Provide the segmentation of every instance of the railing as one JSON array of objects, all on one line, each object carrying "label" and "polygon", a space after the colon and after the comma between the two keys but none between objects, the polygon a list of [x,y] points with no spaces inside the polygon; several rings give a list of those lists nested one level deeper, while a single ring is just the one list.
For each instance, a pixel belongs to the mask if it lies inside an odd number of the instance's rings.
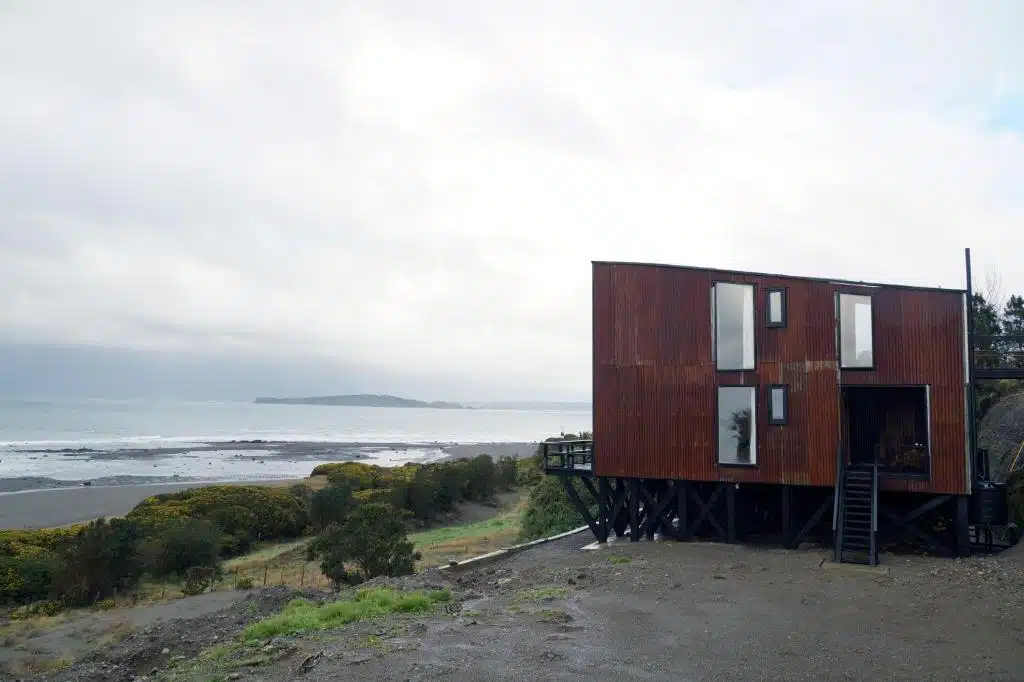
[{"label": "railing", "polygon": [[925,443],[899,444],[894,448],[883,449],[876,446],[875,463],[882,474],[928,475],[930,471],[930,452],[928,447]]},{"label": "railing", "polygon": [[974,335],[974,366],[976,378],[1011,378],[1024,379],[1024,335],[1012,334],[1008,335]]},{"label": "railing", "polygon": [[573,440],[571,441],[550,441],[542,443],[543,449],[544,469],[548,471],[591,470],[593,463],[593,440]]}]

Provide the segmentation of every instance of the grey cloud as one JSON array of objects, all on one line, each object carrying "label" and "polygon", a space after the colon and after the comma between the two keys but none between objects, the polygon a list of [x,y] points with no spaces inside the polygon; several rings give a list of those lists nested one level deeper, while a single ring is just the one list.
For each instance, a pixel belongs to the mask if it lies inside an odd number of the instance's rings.
[{"label": "grey cloud", "polygon": [[[103,10],[45,2],[6,3],[0,14],[0,326],[0,339],[223,357],[227,352],[274,373],[301,361],[358,372],[402,391],[402,380],[433,397],[587,397],[590,385],[590,259],[632,259],[959,286],[960,247],[970,240],[984,269],[1001,270],[1008,289],[1024,287],[1008,253],[1023,245],[1010,229],[1022,216],[1009,180],[1024,172],[1024,147],[1018,137],[994,138],[933,105],[975,91],[1019,54],[1000,17],[952,15],[978,29],[972,38],[936,11],[922,18],[892,17],[882,2],[856,14],[802,1],[762,10],[743,2],[690,7],[652,0],[641,10],[615,3],[483,2],[180,2],[161,4],[107,3]],[[872,48],[872,20],[916,27],[931,40],[953,35],[960,53],[911,55],[890,35],[883,49]],[[883,237],[898,247],[890,254],[873,248]],[[880,64],[906,59],[893,78]]]}]

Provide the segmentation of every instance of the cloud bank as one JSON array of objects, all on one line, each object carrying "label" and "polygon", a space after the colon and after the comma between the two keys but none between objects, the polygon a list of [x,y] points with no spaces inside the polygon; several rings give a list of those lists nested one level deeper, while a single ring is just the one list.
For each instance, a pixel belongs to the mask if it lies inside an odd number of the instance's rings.
[{"label": "cloud bank", "polygon": [[999,273],[1006,290],[1024,291],[1024,133],[1023,6],[1017,2],[935,2],[905,10],[890,3],[746,2],[456,2],[107,2],[97,6],[25,0],[0,9],[0,341],[79,344],[182,353],[229,353],[272,363],[305,359],[409,378],[410,385],[443,378],[450,397],[586,398],[590,387],[590,259],[639,260],[956,287],[963,286],[962,247],[971,245],[980,274]]}]

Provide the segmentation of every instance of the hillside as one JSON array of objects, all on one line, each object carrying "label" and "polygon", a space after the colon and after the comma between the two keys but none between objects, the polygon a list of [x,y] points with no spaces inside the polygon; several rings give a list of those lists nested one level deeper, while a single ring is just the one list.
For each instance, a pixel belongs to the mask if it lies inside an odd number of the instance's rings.
[{"label": "hillside", "polygon": [[982,420],[979,429],[979,447],[988,449],[992,478],[996,480],[1005,480],[1013,460],[1024,441],[1024,392],[1001,398],[988,412]]},{"label": "hillside", "polygon": [[429,402],[383,394],[352,394],[348,395],[322,396],[293,398],[261,397],[256,398],[254,402],[258,404],[315,405],[340,406],[375,407],[429,408],[440,409],[470,409],[457,403],[440,401]]}]

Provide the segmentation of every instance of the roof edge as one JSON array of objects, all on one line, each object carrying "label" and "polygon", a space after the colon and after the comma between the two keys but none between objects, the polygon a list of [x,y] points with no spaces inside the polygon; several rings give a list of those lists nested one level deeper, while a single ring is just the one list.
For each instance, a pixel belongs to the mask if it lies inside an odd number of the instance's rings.
[{"label": "roof edge", "polygon": [[737,270],[721,268],[646,262],[624,261],[592,260],[592,265],[610,265],[675,269],[702,272],[758,277],[769,277],[773,278],[859,286],[931,292],[937,292],[963,294],[967,293],[966,288],[950,288],[864,281],[847,280],[834,278],[794,275],[775,273]]}]

